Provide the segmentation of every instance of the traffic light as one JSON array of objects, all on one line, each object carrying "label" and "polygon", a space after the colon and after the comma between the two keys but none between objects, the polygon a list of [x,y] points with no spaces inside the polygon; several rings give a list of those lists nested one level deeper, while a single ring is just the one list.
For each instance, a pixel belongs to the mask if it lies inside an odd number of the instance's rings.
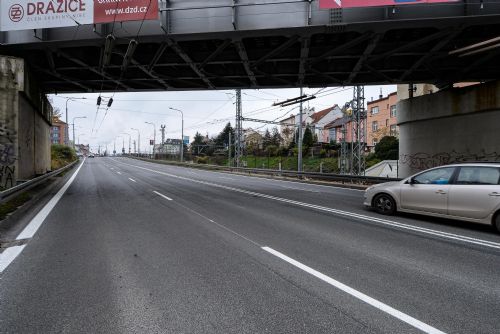
[{"label": "traffic light", "polygon": [[110,98],[107,105],[108,108],[111,107],[111,106],[113,102],[113,98]]},{"label": "traffic light", "polygon": [[101,104],[101,100],[102,100],[101,96],[98,96],[97,101],[97,105],[100,106]]},{"label": "traffic light", "polygon": [[153,146],[154,144],[154,140],[150,140],[150,145]]}]

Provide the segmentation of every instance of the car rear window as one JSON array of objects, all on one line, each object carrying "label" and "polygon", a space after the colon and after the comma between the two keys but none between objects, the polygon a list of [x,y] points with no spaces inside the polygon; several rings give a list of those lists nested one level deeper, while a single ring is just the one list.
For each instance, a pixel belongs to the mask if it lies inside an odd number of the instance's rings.
[{"label": "car rear window", "polygon": [[476,167],[473,166],[469,167],[461,167],[455,183],[458,184],[488,185],[496,185],[500,184],[500,169],[493,167]]}]

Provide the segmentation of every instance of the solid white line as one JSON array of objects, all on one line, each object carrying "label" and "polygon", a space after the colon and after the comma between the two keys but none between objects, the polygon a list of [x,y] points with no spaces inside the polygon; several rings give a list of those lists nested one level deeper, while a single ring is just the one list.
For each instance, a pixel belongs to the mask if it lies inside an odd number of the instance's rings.
[{"label": "solid white line", "polygon": [[144,170],[175,178],[219,188],[250,195],[256,197],[264,198],[291,204],[298,206],[310,208],[321,211],[333,213],[338,215],[384,225],[406,230],[414,231],[447,239],[455,240],[463,242],[492,248],[500,250],[500,243],[460,235],[411,225],[374,217],[336,209],[326,207],[288,199],[255,192],[205,181],[198,180],[180,176],[147,168],[117,161],[119,163]]},{"label": "solid white line", "polygon": [[396,318],[426,333],[439,334],[444,334],[444,332],[437,329],[396,309],[373,298],[340,282],[309,267],[269,247],[262,247],[262,249],[306,272],[335,287],[340,290]]},{"label": "solid white line", "polygon": [[114,168],[112,167],[109,168],[112,170],[114,170]]},{"label": "solid white line", "polygon": [[168,201],[172,201],[172,199],[156,191],[153,191],[154,193],[164,198],[165,199],[170,200]]},{"label": "solid white line", "polygon": [[117,174],[121,175],[122,173],[121,172],[117,172]]},{"label": "solid white line", "polygon": [[24,249],[25,245],[20,245],[22,246],[15,246],[5,249],[0,255],[0,273],[2,273],[10,264],[22,251]]},{"label": "solid white line", "polygon": [[129,180],[135,183],[137,182],[137,181],[131,178],[128,178]]},{"label": "solid white line", "polygon": [[280,185],[278,186],[282,188],[289,189],[303,191],[317,193],[321,192],[320,191],[314,190],[304,189],[300,188],[290,187]]},{"label": "solid white line", "polygon": [[56,205],[73,182],[85,162],[85,158],[78,168],[71,177],[66,183],[42,209],[31,221],[17,237],[16,240],[24,239],[28,239],[33,237],[36,232]]}]

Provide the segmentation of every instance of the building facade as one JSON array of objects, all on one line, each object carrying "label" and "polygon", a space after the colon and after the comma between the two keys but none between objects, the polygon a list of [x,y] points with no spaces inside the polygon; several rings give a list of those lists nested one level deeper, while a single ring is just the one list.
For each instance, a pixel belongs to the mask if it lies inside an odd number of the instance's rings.
[{"label": "building facade", "polygon": [[58,117],[53,117],[51,129],[50,127],[50,138],[51,144],[58,144],[63,145],[65,141],[67,126],[67,124],[59,119]]},{"label": "building facade", "polygon": [[388,136],[392,136],[399,137],[399,129],[397,123],[397,109],[396,105],[398,101],[398,97],[396,92],[394,92],[389,94],[389,95],[367,103],[367,120],[366,127],[367,149],[373,151],[374,147],[378,144],[383,137]]}]

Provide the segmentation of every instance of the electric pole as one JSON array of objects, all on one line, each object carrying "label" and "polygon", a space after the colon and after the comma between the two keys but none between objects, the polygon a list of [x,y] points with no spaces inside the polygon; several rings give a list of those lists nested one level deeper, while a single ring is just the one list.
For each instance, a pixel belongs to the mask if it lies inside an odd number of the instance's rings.
[{"label": "electric pole", "polygon": [[243,152],[243,140],[242,117],[242,110],[241,93],[241,89],[237,89],[236,92],[236,130],[235,137],[236,135],[235,142],[235,158],[237,167],[241,167],[241,160]]},{"label": "electric pole", "polygon": [[166,125],[161,125],[160,128],[162,139],[161,144],[163,145],[165,142],[165,131]]},{"label": "electric pole", "polygon": [[[301,98],[300,102],[299,113],[298,138],[298,164],[297,169],[299,173],[302,172],[302,141],[303,137],[302,132],[303,112],[303,102]],[[300,96],[303,96],[303,89],[301,86],[300,91]]]},{"label": "electric pole", "polygon": [[355,86],[354,89],[352,105],[352,131],[353,141],[351,153],[351,175],[364,175],[365,171],[365,157],[364,153],[366,142],[366,111],[364,105],[365,98],[364,97],[364,86]]}]

